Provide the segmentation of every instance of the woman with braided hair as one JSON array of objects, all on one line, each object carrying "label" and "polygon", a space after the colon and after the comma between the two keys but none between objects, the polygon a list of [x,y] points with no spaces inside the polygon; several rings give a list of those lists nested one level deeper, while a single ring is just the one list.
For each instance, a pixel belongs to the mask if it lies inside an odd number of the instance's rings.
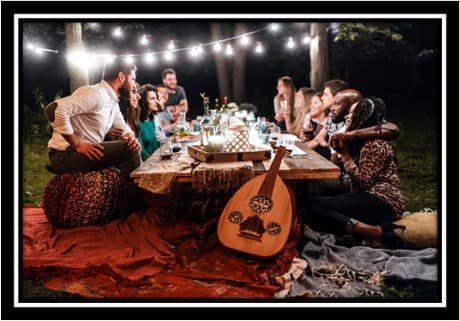
[{"label": "woman with braided hair", "polygon": [[[400,180],[396,173],[396,165],[392,148],[388,141],[379,139],[354,139],[349,141],[336,140],[333,147],[341,155],[344,167],[351,179],[351,192],[331,197],[319,197],[308,202],[306,206],[308,222],[313,228],[335,234],[340,236],[336,243],[348,246],[359,245],[363,239],[374,242],[387,244],[385,239],[387,229],[394,227],[391,223],[400,217],[403,210],[403,199],[400,189]],[[346,117],[347,131],[374,126],[380,131],[386,110],[385,103],[379,98],[371,97],[364,99],[353,105]]]}]

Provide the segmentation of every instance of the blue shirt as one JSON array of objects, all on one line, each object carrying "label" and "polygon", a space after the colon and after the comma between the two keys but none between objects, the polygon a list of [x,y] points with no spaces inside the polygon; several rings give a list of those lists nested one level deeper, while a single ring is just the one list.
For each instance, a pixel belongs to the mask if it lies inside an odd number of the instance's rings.
[{"label": "blue shirt", "polygon": [[141,145],[141,157],[143,158],[152,154],[155,150],[159,148],[159,143],[156,137],[156,125],[154,119],[149,120],[140,122],[140,130],[139,141]]}]

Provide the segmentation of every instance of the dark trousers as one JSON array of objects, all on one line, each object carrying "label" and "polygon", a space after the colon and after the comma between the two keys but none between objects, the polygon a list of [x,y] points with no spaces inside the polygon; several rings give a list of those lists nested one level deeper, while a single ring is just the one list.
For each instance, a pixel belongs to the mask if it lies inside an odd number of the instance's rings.
[{"label": "dark trousers", "polygon": [[305,205],[305,216],[302,220],[314,229],[339,235],[346,233],[345,228],[346,223],[352,218],[371,225],[377,225],[386,222],[390,222],[396,220],[396,215],[390,206],[377,197],[364,191],[355,191],[345,194],[328,197],[320,197],[309,200]]},{"label": "dark trousers", "polygon": [[130,150],[126,142],[121,139],[116,141],[107,141],[100,143],[104,148],[103,151],[104,157],[99,160],[90,160],[85,156],[75,151],[72,147],[68,147],[66,150],[62,151],[51,149],[49,151],[49,157],[51,164],[50,171],[56,174],[79,172],[86,172],[111,167],[117,167],[120,171],[120,178],[123,183],[126,184],[127,190],[131,200],[135,199],[138,193],[136,186],[129,176],[130,173],[140,165],[140,154]]}]

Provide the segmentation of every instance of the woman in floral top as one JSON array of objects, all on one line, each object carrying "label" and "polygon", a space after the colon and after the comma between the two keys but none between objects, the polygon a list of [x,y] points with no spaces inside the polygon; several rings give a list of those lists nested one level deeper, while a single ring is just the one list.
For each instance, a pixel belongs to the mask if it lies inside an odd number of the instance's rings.
[{"label": "woman in floral top", "polygon": [[[332,147],[341,155],[344,166],[351,179],[351,192],[333,197],[320,197],[308,203],[307,207],[309,223],[314,228],[340,235],[353,234],[371,241],[382,242],[384,229],[399,217],[403,210],[403,198],[400,191],[400,180],[396,173],[396,165],[392,148],[388,141],[378,139],[360,140],[356,139],[345,143],[341,140],[331,141]],[[379,98],[366,98],[351,107],[350,112],[346,117],[347,131],[377,125],[379,129],[385,113],[385,103]]]}]

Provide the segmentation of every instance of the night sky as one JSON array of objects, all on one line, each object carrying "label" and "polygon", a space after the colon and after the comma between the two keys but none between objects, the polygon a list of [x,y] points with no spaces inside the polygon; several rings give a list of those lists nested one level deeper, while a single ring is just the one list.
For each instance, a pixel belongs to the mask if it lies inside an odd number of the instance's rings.
[{"label": "night sky", "polygon": [[[386,100],[391,113],[391,106],[403,106],[408,110],[415,106],[417,100],[440,101],[441,54],[440,50],[441,32],[439,20],[419,20],[415,21],[396,21],[404,40],[400,45],[387,41],[384,48],[357,49],[353,50],[347,63],[344,57],[345,44],[333,41],[334,29],[329,29],[330,78],[340,78],[348,81],[351,87],[360,90],[364,96],[378,96]],[[253,43],[240,53],[246,55],[246,101],[257,106],[260,114],[271,116],[273,98],[276,93],[276,79],[287,74],[292,77],[297,88],[309,85],[309,47],[299,42],[302,36],[309,33],[309,21],[285,21],[277,33],[265,29],[251,36]],[[176,48],[190,47],[195,43],[208,43],[218,39],[212,39],[209,22],[174,20],[155,22],[149,20],[83,21],[83,36],[87,50],[91,52],[108,51],[117,54],[141,54],[148,51],[163,51],[171,39],[175,40]],[[33,89],[41,88],[50,102],[59,90],[63,95],[69,94],[69,82],[65,58],[65,48],[64,21],[42,24],[37,22],[23,22],[22,102],[33,108],[34,102]],[[186,89],[191,114],[199,114],[202,109],[202,100],[199,93],[204,91],[212,99],[218,96],[217,76],[212,47],[205,47],[203,56],[195,60],[191,59],[187,51],[176,53],[174,61],[168,62],[159,55],[153,65],[146,64],[140,56],[134,62],[138,68],[137,78],[140,84],[149,83],[156,84],[161,83],[161,71],[170,66],[177,71],[178,83]],[[25,47],[31,41],[40,43],[42,47],[59,50],[58,54],[48,52],[39,57]],[[246,21],[247,32],[266,27],[271,21]],[[90,71],[90,83],[97,83],[101,78],[101,68],[96,66]],[[259,56],[254,54],[254,40],[263,41],[264,53]],[[298,42],[295,50],[287,50],[285,45],[290,35]],[[221,22],[227,30],[225,37],[233,37],[233,22]],[[121,26],[124,33],[123,38],[116,38],[111,33],[115,26]],[[143,46],[138,42],[141,34],[147,34],[150,40],[149,45]],[[234,48],[240,46],[235,39],[231,43]]]}]

